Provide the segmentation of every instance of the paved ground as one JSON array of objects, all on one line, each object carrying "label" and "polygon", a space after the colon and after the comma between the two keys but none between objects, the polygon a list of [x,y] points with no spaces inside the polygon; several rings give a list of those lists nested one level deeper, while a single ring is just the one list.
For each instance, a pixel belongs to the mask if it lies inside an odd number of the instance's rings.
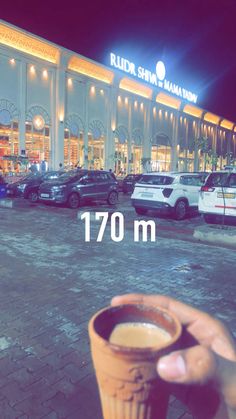
[{"label": "paved ground", "polygon": [[[111,240],[109,226],[101,243],[96,242],[99,223],[91,220],[91,242],[86,243],[84,236],[84,223],[77,218],[77,211],[64,208],[32,205],[27,208],[9,209],[0,209],[0,309],[1,313],[0,330],[0,419],[35,418],[101,419],[99,399],[90,356],[87,328],[88,320],[95,311],[108,304],[112,296],[126,292],[164,293],[181,299],[213,314],[227,322],[236,336],[235,315],[235,301],[236,287],[235,276],[236,262],[235,251],[221,247],[199,244],[192,237],[194,226],[203,224],[201,218],[196,216],[181,222],[154,217],[157,235],[155,242],[133,242],[133,222],[136,217],[129,203],[129,198],[122,198],[116,209],[125,215],[125,239],[118,243]],[[169,419],[191,418],[184,405],[172,397],[169,412]],[[99,206],[92,209],[99,211],[107,209]]]}]

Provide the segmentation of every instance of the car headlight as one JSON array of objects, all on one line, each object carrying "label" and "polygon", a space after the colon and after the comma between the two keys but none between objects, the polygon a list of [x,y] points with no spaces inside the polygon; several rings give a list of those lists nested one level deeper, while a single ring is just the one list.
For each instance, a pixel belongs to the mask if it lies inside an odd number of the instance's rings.
[{"label": "car headlight", "polygon": [[63,190],[66,186],[67,185],[62,185],[58,186],[53,186],[52,189],[54,191],[59,191]]},{"label": "car headlight", "polygon": [[18,184],[18,189],[23,192],[25,189],[27,184],[20,184],[19,186]]}]

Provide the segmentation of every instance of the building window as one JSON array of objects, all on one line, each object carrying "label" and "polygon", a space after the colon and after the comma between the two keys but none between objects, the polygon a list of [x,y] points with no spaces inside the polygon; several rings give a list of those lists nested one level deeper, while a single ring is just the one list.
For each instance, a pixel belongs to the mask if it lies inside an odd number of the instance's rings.
[{"label": "building window", "polygon": [[141,173],[142,171],[142,155],[143,149],[142,151],[142,146],[134,144],[132,144],[131,147],[131,151],[130,168],[130,172],[136,174]]},{"label": "building window", "polygon": [[78,166],[82,167],[84,164],[84,142],[83,133],[81,132],[73,132],[73,128],[72,130],[66,129],[64,135],[64,164],[65,168],[71,169]]},{"label": "building window", "polygon": [[151,157],[151,167],[152,171],[170,171],[171,163],[171,147],[166,145],[154,145],[152,146]]},{"label": "building window", "polygon": [[32,121],[27,121],[26,124],[26,144],[25,142],[26,157],[28,157],[29,164],[35,163],[39,165],[44,160],[47,162],[49,167],[51,166],[50,138],[50,127],[45,125],[43,117],[35,116]]},{"label": "building window", "polygon": [[125,176],[128,172],[128,145],[127,140],[121,142],[117,137],[115,140],[115,174],[118,176]]},{"label": "building window", "polygon": [[104,151],[105,139],[103,135],[99,136],[94,136],[90,134],[88,136],[88,149],[87,153],[88,161],[88,168],[91,169],[95,169],[99,170],[100,169],[104,169]]},{"label": "building window", "polygon": [[18,158],[19,154],[19,141],[18,122],[11,119],[10,112],[6,109],[2,109],[0,112],[0,163],[1,171],[5,174],[16,172],[20,172],[22,168]]}]

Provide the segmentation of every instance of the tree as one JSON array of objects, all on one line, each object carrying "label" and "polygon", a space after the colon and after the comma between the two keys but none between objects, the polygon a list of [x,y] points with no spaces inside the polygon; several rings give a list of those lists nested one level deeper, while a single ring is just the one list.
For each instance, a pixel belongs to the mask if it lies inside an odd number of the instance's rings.
[{"label": "tree", "polygon": [[150,166],[151,160],[149,157],[142,157],[141,160],[141,164],[143,168],[144,173],[146,171],[148,172],[150,170]]},{"label": "tree", "polygon": [[200,136],[194,140],[194,142],[197,148],[200,152],[203,157],[204,161],[204,166],[203,170],[206,171],[206,165],[209,164],[211,165],[211,169],[214,170],[216,169],[219,156],[217,154],[213,149],[209,147],[209,141],[208,137],[202,136]]}]

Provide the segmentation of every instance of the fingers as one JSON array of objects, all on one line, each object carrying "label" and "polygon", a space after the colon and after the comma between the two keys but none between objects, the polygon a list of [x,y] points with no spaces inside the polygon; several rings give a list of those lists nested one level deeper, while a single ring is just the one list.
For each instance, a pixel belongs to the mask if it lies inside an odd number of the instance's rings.
[{"label": "fingers", "polygon": [[189,325],[197,320],[202,316],[206,314],[192,307],[178,301],[169,297],[161,295],[153,295],[131,294],[126,294],[126,295],[114,297],[111,302],[112,305],[116,305],[130,303],[148,304],[149,305],[160,306],[164,308],[168,309],[175,313],[183,325]]},{"label": "fingers", "polygon": [[159,375],[166,381],[175,383],[194,384],[202,384],[206,383],[215,377],[217,369],[217,357],[212,351],[199,345],[186,350],[178,351],[174,352],[169,355],[160,358],[157,364],[157,370]]},{"label": "fingers", "polygon": [[235,412],[236,412],[236,398],[235,394],[236,378],[236,363],[219,356],[210,349],[199,345],[188,349],[174,352],[166,356],[160,358],[157,364],[157,371],[161,378],[171,383],[194,384],[202,385],[211,382],[219,389],[227,406]]}]

